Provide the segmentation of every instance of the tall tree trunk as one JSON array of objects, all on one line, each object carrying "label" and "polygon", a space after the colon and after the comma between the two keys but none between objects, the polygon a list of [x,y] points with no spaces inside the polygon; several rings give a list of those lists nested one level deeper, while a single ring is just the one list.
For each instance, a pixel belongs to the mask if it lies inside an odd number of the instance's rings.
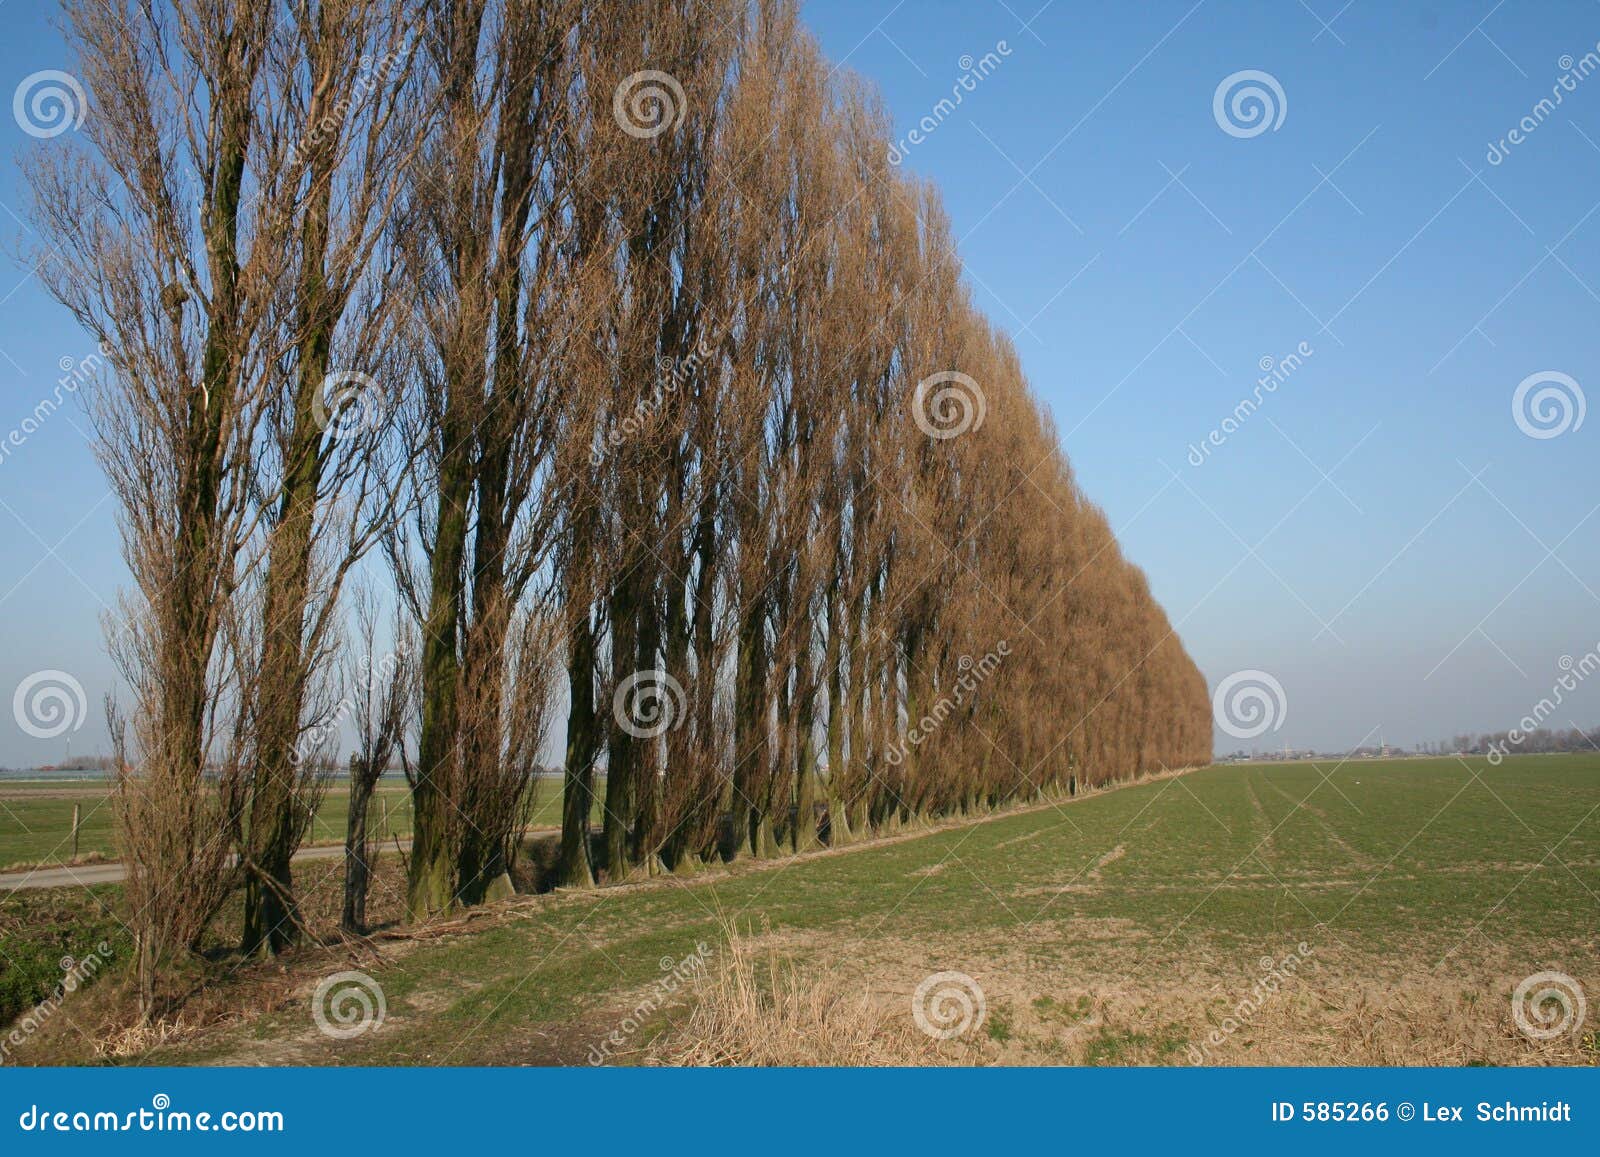
[{"label": "tall tree trunk", "polygon": [[[634,857],[651,872],[659,866],[657,855],[660,838],[662,791],[660,755],[665,740],[660,736],[637,741],[633,752],[636,812]],[[656,592],[651,581],[639,606],[636,661],[639,670],[660,670],[661,624]],[[663,680],[662,709],[670,714],[663,716],[669,736],[685,722],[676,715],[686,707],[668,692],[672,685]]]},{"label": "tall tree trunk", "polygon": [[[692,641],[696,673],[693,723],[699,758],[707,762],[720,777],[723,752],[716,729],[715,709],[716,691],[719,674],[715,643],[713,618],[718,574],[715,534],[715,505],[708,487],[697,521],[694,549],[698,562],[693,601]],[[710,862],[718,853],[717,827],[724,810],[722,797],[724,781],[719,778],[717,797],[703,801],[709,816],[709,837],[695,850]],[[712,784],[706,783],[704,790],[710,797]]]},{"label": "tall tree trunk", "polygon": [[562,886],[574,888],[592,888],[595,882],[590,860],[590,817],[594,796],[593,777],[595,757],[599,748],[600,731],[594,703],[596,642],[587,605],[568,609],[572,619],[567,660],[570,699],[563,787],[562,830],[558,877]]},{"label": "tall tree trunk", "polygon": [[[663,773],[656,790],[657,812],[652,821],[646,853],[657,852],[666,871],[676,871],[684,857],[696,816],[691,792],[694,785],[687,777],[699,770],[689,765],[688,748],[695,738],[694,721],[686,715],[695,710],[692,701],[680,705],[686,716],[676,721],[674,729],[666,738]],[[689,671],[690,622],[688,615],[688,573],[692,556],[691,549],[674,550],[672,567],[664,569],[665,595],[664,643],[665,671],[684,689],[698,688]]]},{"label": "tall tree trunk", "polygon": [[796,736],[796,817],[792,844],[797,853],[811,850],[817,843],[817,821],[815,813],[817,789],[814,728],[815,720],[814,660],[809,630],[801,648],[797,677]]},{"label": "tall tree trunk", "polygon": [[824,660],[827,670],[828,708],[827,741],[828,770],[827,801],[830,845],[837,846],[850,842],[851,834],[844,787],[849,781],[845,765],[845,734],[849,714],[846,700],[847,692],[842,668],[845,627],[844,601],[836,579],[827,592],[828,618],[828,633]]},{"label": "tall tree trunk", "polygon": [[282,493],[270,548],[265,585],[262,667],[258,680],[263,700],[258,704],[256,758],[249,825],[243,852],[252,865],[245,887],[242,949],[246,954],[281,952],[297,939],[299,917],[292,884],[292,859],[304,828],[297,791],[299,737],[307,677],[304,649],[305,615],[310,599],[312,550],[323,470],[323,432],[315,406],[327,374],[337,307],[323,273],[328,241],[333,159],[330,141],[322,144],[310,169],[310,199],[302,230],[302,269],[298,305],[298,367],[292,427],[284,454]]},{"label": "tall tree trunk", "polygon": [[[631,730],[630,701],[614,697],[611,707],[615,715],[609,730],[604,818],[605,867],[609,884],[620,882],[627,873],[633,804],[637,739]],[[628,570],[612,589],[609,599],[608,615],[610,624],[613,685],[619,687],[632,676],[639,674],[638,662],[639,568],[626,563]],[[646,679],[634,686],[635,697],[645,690]]]},{"label": "tall tree trunk", "polygon": [[735,695],[735,759],[731,810],[736,854],[753,855],[758,853],[757,832],[765,817],[759,812],[767,789],[764,762],[770,754],[767,750],[767,722],[765,710],[766,666],[765,610],[758,598],[754,605],[747,609],[740,625]]},{"label": "tall tree trunk", "polygon": [[367,837],[368,813],[377,776],[369,773],[369,769],[352,760],[349,805],[345,846],[345,878],[341,929],[354,934],[362,934],[366,928],[366,901],[370,883],[372,850]]},{"label": "tall tree trunk", "polygon": [[469,435],[459,420],[447,421],[438,485],[437,532],[430,564],[430,597],[422,634],[422,723],[414,798],[413,838],[408,874],[408,912],[414,921],[450,911],[454,903],[455,854],[448,834],[456,775],[460,678],[460,662],[457,649],[459,609],[463,596],[467,509],[471,488]]}]

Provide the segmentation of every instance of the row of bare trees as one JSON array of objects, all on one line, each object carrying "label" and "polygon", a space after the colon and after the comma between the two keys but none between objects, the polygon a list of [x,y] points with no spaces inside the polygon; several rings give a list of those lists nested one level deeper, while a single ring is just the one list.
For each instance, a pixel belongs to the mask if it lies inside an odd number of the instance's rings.
[{"label": "row of bare trees", "polygon": [[[952,815],[1210,758],[1205,685],[1100,512],[1083,498],[1011,346],[973,308],[937,194],[890,165],[889,120],[869,90],[825,62],[789,0],[169,0],[68,0],[67,21],[91,104],[78,147],[46,141],[29,167],[47,284],[111,354],[90,407],[134,585],[108,629],[129,686],[130,714],[113,718],[123,757],[123,828],[146,993],[165,954],[193,945],[230,896],[243,893],[242,948],[281,951],[301,928],[291,862],[319,802],[331,754],[354,733],[348,925],[364,922],[367,839],[357,820],[382,769],[403,759],[415,799],[407,902],[419,921],[505,892],[565,705],[559,881],[569,887],[860,838],[918,817]],[[379,571],[393,579],[393,616],[346,588]]]}]

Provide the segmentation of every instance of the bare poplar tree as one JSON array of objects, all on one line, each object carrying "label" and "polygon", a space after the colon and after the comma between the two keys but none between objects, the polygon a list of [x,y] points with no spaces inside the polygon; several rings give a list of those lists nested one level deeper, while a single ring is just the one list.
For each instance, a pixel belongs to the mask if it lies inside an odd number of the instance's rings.
[{"label": "bare poplar tree", "polygon": [[426,499],[416,534],[426,561],[425,589],[410,596],[421,617],[422,725],[408,900],[414,918],[473,903],[508,886],[506,857],[533,784],[530,764],[508,762],[506,744],[519,720],[506,717],[507,677],[512,666],[536,682],[534,657],[507,650],[524,612],[545,623],[555,513],[549,486],[569,345],[581,325],[575,311],[590,298],[576,290],[578,214],[570,188],[584,158],[573,154],[574,31],[586,7],[580,0],[465,1],[427,6],[426,79],[439,93],[440,117],[414,170],[400,232],[416,294],[412,336],[428,462],[414,484]]},{"label": "bare poplar tree", "polygon": [[343,904],[340,927],[358,935],[366,930],[366,906],[376,848],[368,832],[372,796],[384,773],[398,757],[402,759],[407,708],[415,690],[414,639],[399,629],[388,651],[377,644],[379,609],[371,593],[363,589],[354,600],[353,615],[356,647],[346,658],[343,702],[349,703],[356,744],[350,758]]},{"label": "bare poplar tree", "polygon": [[236,716],[243,691],[235,646],[243,629],[235,595],[258,553],[254,473],[278,350],[270,337],[272,304],[285,276],[292,211],[259,124],[278,9],[266,0],[242,0],[223,11],[208,3],[181,2],[162,9],[114,0],[75,0],[66,6],[67,28],[90,104],[80,153],[62,141],[35,152],[29,170],[36,220],[50,250],[40,269],[47,286],[110,351],[111,374],[90,399],[100,458],[120,504],[124,554],[135,584],[111,642],[132,690],[131,749],[119,793],[145,1014],[153,1008],[155,970],[170,950],[193,944],[225,896],[226,823],[210,780],[236,772],[241,756]]},{"label": "bare poplar tree", "polygon": [[299,922],[291,872],[292,858],[310,824],[322,791],[309,739],[328,732],[310,709],[319,677],[328,664],[343,578],[394,518],[396,478],[407,448],[396,448],[390,418],[393,368],[382,352],[390,331],[388,311],[396,291],[391,254],[379,246],[426,117],[426,102],[409,82],[416,35],[398,8],[379,0],[324,0],[291,10],[268,65],[277,113],[264,128],[275,178],[292,196],[292,249],[273,317],[285,353],[268,416],[272,424],[259,473],[275,482],[262,493],[267,558],[260,586],[259,643],[246,720],[251,754],[230,793],[244,880],[244,952],[277,952],[293,942]]}]

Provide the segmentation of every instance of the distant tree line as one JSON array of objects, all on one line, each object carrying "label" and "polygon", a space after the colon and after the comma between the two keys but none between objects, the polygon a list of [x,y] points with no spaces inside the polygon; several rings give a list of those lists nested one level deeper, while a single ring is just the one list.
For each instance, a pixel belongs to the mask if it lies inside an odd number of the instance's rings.
[{"label": "distant tree line", "polygon": [[1462,753],[1484,756],[1497,747],[1504,754],[1566,753],[1577,752],[1600,752],[1600,728],[1548,728],[1538,727],[1529,731],[1509,730],[1481,733],[1464,733],[1432,745],[1423,745],[1424,749],[1440,754]]},{"label": "distant tree line", "polygon": [[[122,838],[147,1013],[162,962],[197,942],[226,901],[242,896],[244,951],[280,952],[301,930],[292,866],[342,738],[354,734],[353,806],[395,758],[404,761],[416,805],[407,890],[411,918],[422,921],[503,893],[529,818],[538,766],[566,709],[558,882],[576,888],[738,856],[769,856],[1209,760],[1212,729],[1205,683],[1099,509],[1084,497],[1011,347],[969,300],[950,224],[934,190],[890,164],[890,117],[866,86],[825,62],[790,0],[231,0],[66,0],[64,15],[90,105],[80,134],[41,142],[28,161],[42,277],[108,354],[88,402],[133,584],[108,634],[130,692],[108,708],[118,760]],[[352,805],[346,923],[361,927],[369,850]]]}]

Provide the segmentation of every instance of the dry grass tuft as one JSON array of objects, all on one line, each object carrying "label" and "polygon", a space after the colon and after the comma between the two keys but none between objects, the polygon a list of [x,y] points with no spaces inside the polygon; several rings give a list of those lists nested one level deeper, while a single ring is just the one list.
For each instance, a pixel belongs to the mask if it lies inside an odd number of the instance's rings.
[{"label": "dry grass tuft", "polygon": [[689,1018],[661,1040],[651,1052],[651,1063],[696,1066],[917,1066],[940,1063],[932,1042],[915,1030],[908,1015],[894,1015],[866,992],[852,992],[838,976],[826,973],[802,978],[791,961],[780,961],[775,945],[762,949],[755,940],[731,931],[715,965],[695,984]]},{"label": "dry grass tuft", "polygon": [[116,1026],[94,1041],[95,1055],[101,1059],[118,1060],[143,1057],[153,1049],[167,1043],[181,1039],[192,1034],[182,1015],[173,1020],[160,1019]]},{"label": "dry grass tuft", "polygon": [[1294,1046],[1273,1050],[1276,1063],[1308,1063],[1303,1056],[1320,1054],[1326,1064],[1374,1066],[1417,1065],[1595,1065],[1600,1057],[1578,1033],[1546,1041],[1530,1039],[1517,1029],[1503,993],[1514,986],[1517,978],[1483,978],[1474,985],[1411,977],[1400,984],[1315,992],[1320,1005],[1314,1017],[1303,1010],[1285,1028],[1294,1034]]}]

